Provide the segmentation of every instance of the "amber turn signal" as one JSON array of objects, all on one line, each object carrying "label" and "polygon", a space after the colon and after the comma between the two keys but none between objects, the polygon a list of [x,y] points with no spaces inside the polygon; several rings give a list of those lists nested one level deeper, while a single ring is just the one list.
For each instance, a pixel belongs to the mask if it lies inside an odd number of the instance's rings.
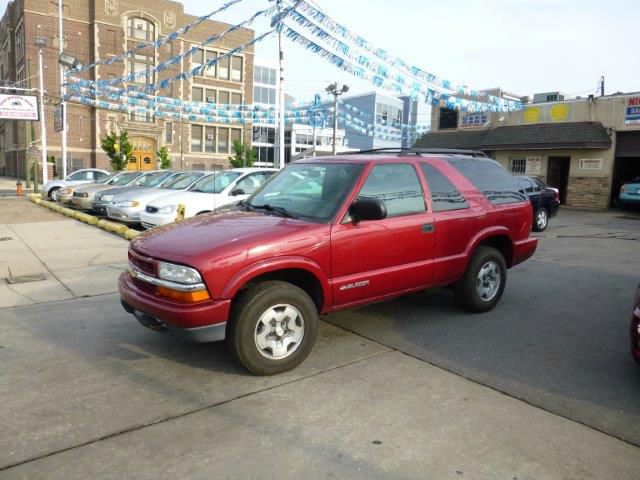
[{"label": "amber turn signal", "polygon": [[169,298],[175,300],[185,302],[197,302],[210,299],[209,294],[207,290],[201,290],[190,292],[185,292],[174,290],[166,287],[158,286],[156,288],[156,293],[161,296]]}]

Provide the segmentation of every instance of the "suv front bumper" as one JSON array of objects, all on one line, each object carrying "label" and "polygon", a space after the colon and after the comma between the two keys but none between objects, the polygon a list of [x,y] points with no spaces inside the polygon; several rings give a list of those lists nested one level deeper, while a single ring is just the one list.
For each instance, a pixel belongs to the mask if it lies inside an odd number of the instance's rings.
[{"label": "suv front bumper", "polygon": [[145,291],[138,287],[127,270],[121,274],[118,280],[122,306],[128,313],[132,313],[142,325],[160,333],[170,334],[187,341],[200,343],[225,340],[226,324],[230,310],[231,300],[208,300],[192,304],[177,303]]}]

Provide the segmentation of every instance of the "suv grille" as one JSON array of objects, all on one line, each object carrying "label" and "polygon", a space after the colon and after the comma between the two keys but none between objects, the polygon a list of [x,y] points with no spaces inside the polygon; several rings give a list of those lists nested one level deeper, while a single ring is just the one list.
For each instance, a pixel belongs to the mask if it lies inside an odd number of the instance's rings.
[{"label": "suv grille", "polygon": [[156,274],[156,262],[152,259],[141,255],[135,252],[130,248],[128,252],[128,257],[131,265],[142,272],[155,276]]},{"label": "suv grille", "polygon": [[147,205],[145,210],[146,210],[147,213],[156,213],[158,212],[158,208]]}]

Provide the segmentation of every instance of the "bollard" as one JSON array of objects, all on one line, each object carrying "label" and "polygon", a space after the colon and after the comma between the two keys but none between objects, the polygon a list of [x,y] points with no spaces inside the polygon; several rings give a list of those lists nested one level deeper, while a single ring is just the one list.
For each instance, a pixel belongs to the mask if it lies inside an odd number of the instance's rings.
[{"label": "bollard", "polygon": [[34,186],[33,190],[34,194],[39,192],[38,171],[39,173],[38,167],[38,163],[34,161],[33,166],[33,178]]},{"label": "bollard", "polygon": [[23,196],[23,186],[21,181],[19,179],[16,183],[16,196],[20,197]]},{"label": "bollard", "polygon": [[185,216],[185,208],[186,208],[184,204],[179,204],[177,209],[177,213],[175,221],[177,221],[184,220]]}]

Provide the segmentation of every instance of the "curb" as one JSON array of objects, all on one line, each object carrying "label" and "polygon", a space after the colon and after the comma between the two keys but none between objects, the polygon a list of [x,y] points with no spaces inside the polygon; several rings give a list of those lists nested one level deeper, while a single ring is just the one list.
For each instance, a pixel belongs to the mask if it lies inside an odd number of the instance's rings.
[{"label": "curb", "polygon": [[96,226],[101,229],[115,234],[124,238],[127,240],[131,240],[139,236],[142,232],[130,228],[126,225],[121,224],[104,219],[99,219],[92,215],[61,206],[60,204],[42,199],[40,194],[28,194],[27,197],[31,202],[90,225]]}]

